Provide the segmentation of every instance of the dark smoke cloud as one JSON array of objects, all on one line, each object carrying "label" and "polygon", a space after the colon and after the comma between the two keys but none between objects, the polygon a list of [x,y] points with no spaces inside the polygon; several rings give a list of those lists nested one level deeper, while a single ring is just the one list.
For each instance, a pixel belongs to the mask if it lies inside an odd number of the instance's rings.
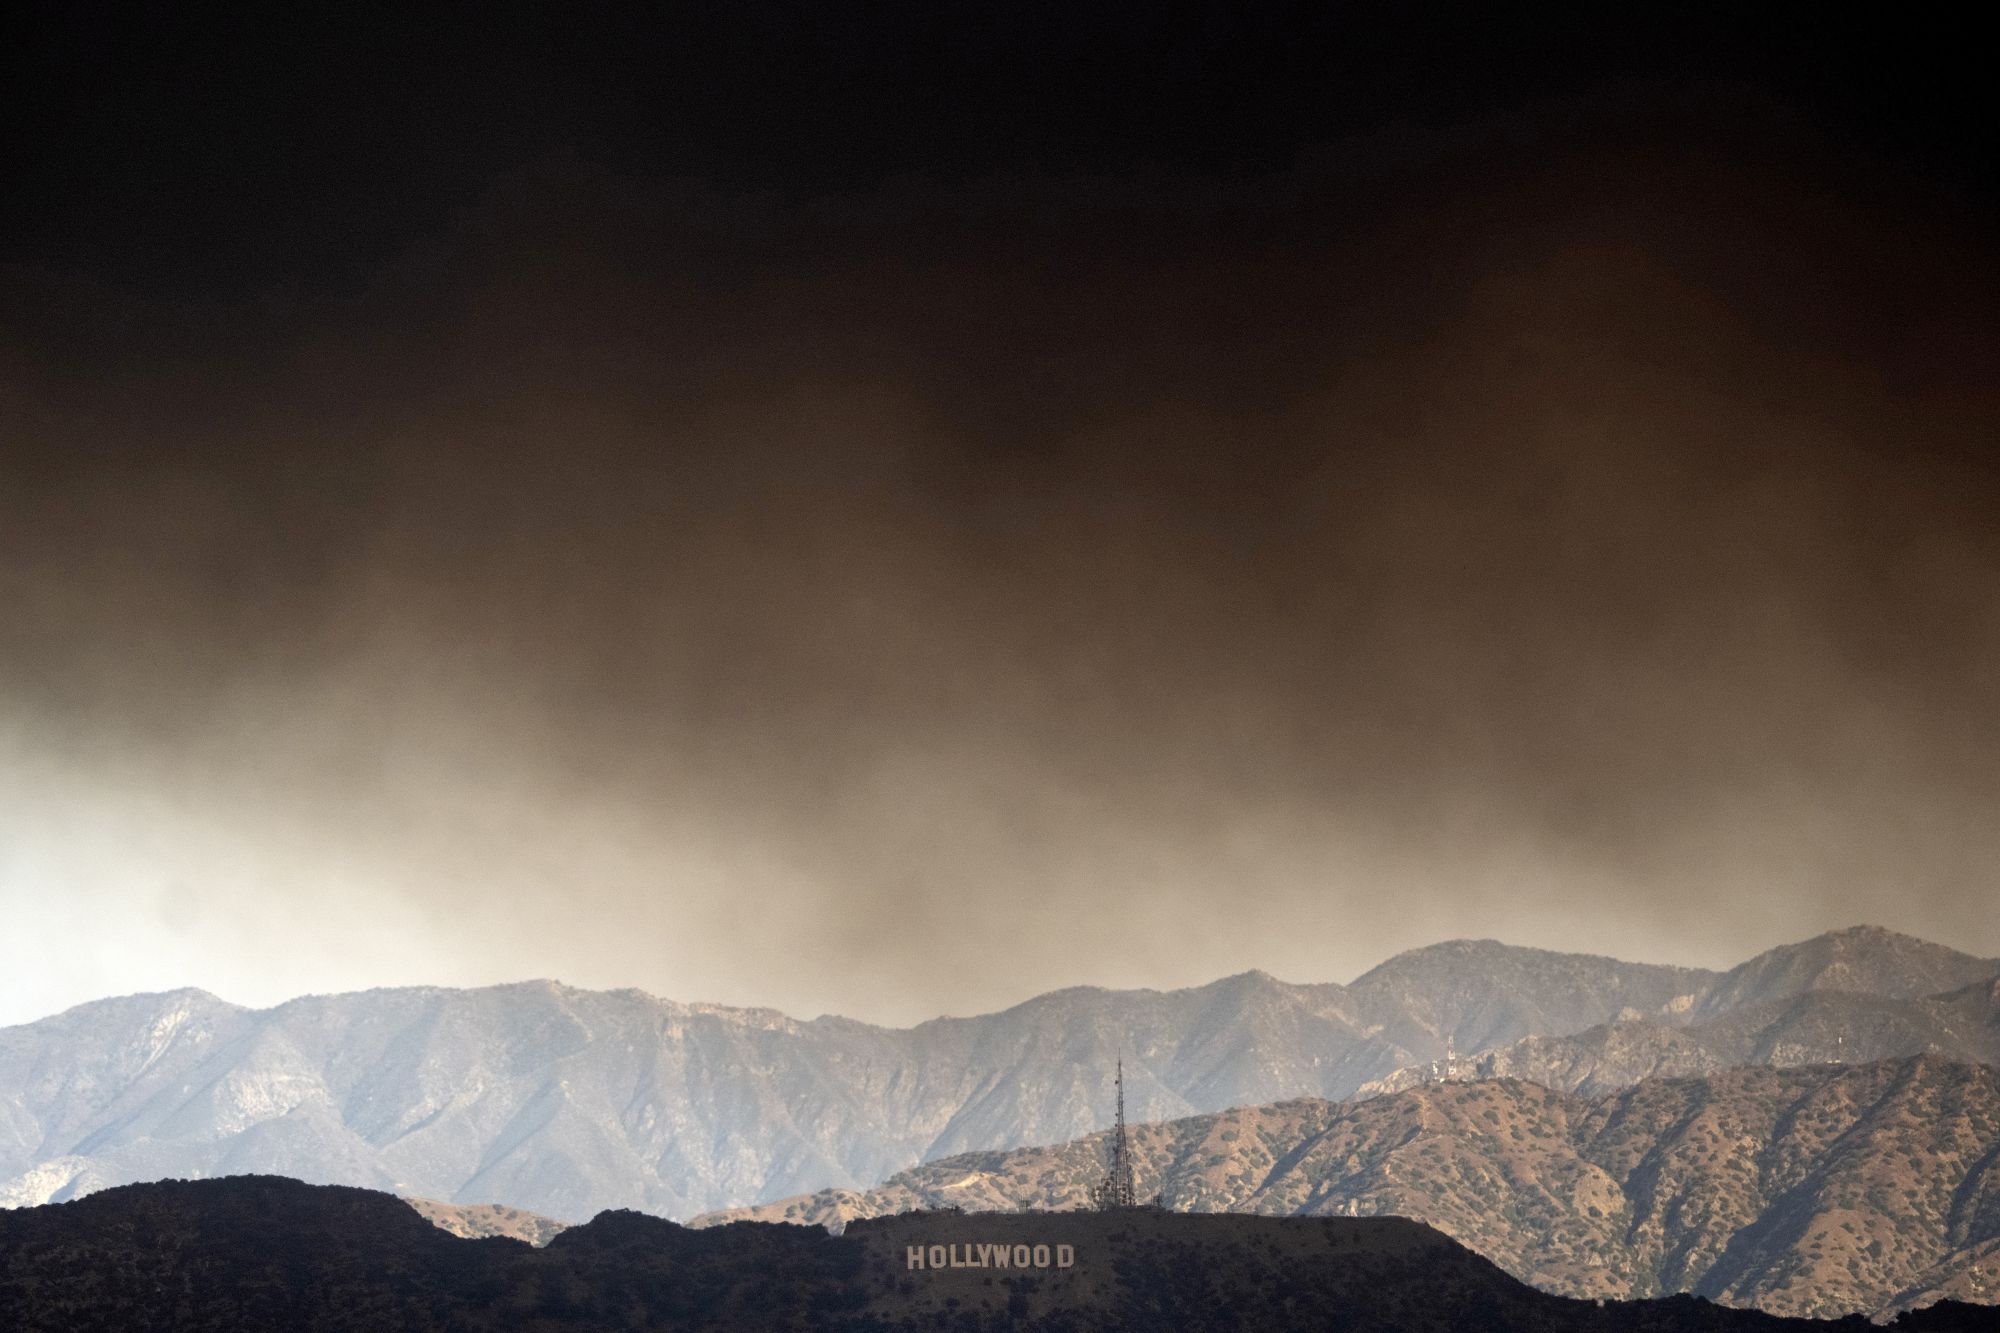
[{"label": "dark smoke cloud", "polygon": [[1294,979],[1344,979],[1397,949],[1457,934],[1709,964],[1862,919],[2000,954],[1990,906],[2000,791],[2000,541],[1993,528],[1995,272],[1973,223],[1761,103],[1640,101],[1355,142],[1264,183],[1013,178],[792,200],[622,179],[558,158],[497,187],[480,208],[339,302],[277,291],[213,308],[161,304],[59,274],[12,274],[0,526],[0,740],[6,747],[7,1019],[101,993],[188,982],[260,1002],[308,988],[555,976],[577,983],[896,1020],[998,1005],[1061,984],[1178,985],[1257,965]]}]

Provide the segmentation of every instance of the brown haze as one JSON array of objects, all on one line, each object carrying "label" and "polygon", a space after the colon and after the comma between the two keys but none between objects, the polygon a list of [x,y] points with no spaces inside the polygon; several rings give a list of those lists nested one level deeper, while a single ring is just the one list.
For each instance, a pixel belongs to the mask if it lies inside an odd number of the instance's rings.
[{"label": "brown haze", "polygon": [[506,181],[458,224],[338,299],[276,292],[195,308],[54,273],[10,271],[0,339],[0,746],[0,1022],[101,994],[192,982],[242,1001],[392,982],[468,983],[528,976],[894,1021],[995,1007],[1062,984],[1179,986],[1255,966],[1295,980],[1345,979],[1401,948],[1458,935],[1709,966],[1860,920],[1999,955],[2000,559],[1994,265],[1951,207],[1759,102],[1558,107],[1509,122],[1356,141],[1262,183],[1011,179],[798,200],[636,184],[560,159]]}]

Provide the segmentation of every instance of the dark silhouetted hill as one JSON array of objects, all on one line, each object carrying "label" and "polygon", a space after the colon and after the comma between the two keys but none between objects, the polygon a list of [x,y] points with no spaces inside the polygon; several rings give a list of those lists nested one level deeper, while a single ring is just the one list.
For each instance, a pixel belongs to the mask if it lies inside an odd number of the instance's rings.
[{"label": "dark silhouetted hill", "polygon": [[[517,1239],[456,1237],[430,1224],[398,1198],[370,1191],[250,1176],[117,1187],[80,1201],[0,1213],[0,1327],[15,1333],[358,1333],[737,1330],[866,1333],[900,1330],[1172,1331],[1341,1330],[1357,1333],[1529,1333],[1758,1333],[1831,1328],[1867,1333],[1860,1319],[1825,1325],[1721,1307],[1690,1297],[1623,1303],[1564,1299],[1531,1289],[1428,1226],[1398,1218],[1284,1218],[1166,1213],[916,1213],[859,1222],[839,1237],[817,1228],[750,1222],[697,1230],[635,1212],[608,1212],[537,1249]],[[1898,1320],[1901,1333],[1992,1329],[1993,1310],[1947,1303]],[[1026,1255],[1040,1245],[1048,1259],[1025,1268],[995,1263],[999,1247]],[[912,1246],[926,1254],[926,1268],[909,1268]],[[953,1263],[928,1267],[941,1246]]]}]

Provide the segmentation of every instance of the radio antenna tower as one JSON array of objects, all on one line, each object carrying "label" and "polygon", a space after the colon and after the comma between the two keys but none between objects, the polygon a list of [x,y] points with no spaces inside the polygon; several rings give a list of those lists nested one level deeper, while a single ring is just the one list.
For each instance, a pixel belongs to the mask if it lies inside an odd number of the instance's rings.
[{"label": "radio antenna tower", "polygon": [[1102,1211],[1137,1207],[1136,1188],[1126,1128],[1121,1056],[1118,1061],[1115,1081],[1116,1097],[1115,1126],[1111,1142],[1110,1163],[1106,1175],[1090,1192],[1091,1206]]}]

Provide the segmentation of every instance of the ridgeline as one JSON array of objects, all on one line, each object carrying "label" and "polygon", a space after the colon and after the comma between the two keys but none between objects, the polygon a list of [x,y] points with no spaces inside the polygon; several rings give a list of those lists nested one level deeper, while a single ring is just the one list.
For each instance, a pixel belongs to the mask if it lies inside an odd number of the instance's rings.
[{"label": "ridgeline", "polygon": [[[508,1237],[466,1238],[443,1232],[394,1195],[262,1175],[115,1187],[75,1202],[0,1213],[0,1327],[25,1333],[206,1333],[415,1331],[788,1330],[886,1333],[890,1330],[1186,1330],[1191,1333],[1280,1329],[1457,1333],[1474,1328],[1502,1333],[1765,1333],[1830,1329],[1870,1333],[1862,1318],[1818,1323],[1723,1307],[1689,1296],[1620,1303],[1566,1299],[1534,1290],[1434,1230],[1408,1219],[1191,1215],[1145,1210],[1092,1213],[918,1213],[860,1221],[838,1237],[816,1227],[748,1222],[697,1230],[633,1212],[607,1212],[538,1248]],[[1947,1302],[1897,1319],[1899,1333],[1993,1328],[1993,1309]]]}]

